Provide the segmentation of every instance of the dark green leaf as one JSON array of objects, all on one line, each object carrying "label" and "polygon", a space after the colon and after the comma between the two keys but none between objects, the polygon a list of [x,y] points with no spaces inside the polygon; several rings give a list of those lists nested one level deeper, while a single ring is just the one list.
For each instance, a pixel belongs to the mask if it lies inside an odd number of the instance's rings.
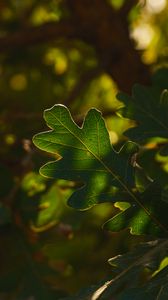
[{"label": "dark green leaf", "polygon": [[164,217],[165,209],[167,210],[167,205],[165,201],[163,206],[160,205],[161,193],[160,189],[154,185],[141,194],[137,192],[135,183],[134,164],[131,160],[138,149],[137,144],[130,142],[126,143],[118,153],[111,146],[108,133],[103,119],[100,113],[95,108],[89,111],[81,128],[75,124],[67,108],[61,105],[56,105],[50,109],[45,111],[44,117],[48,126],[53,130],[42,133],[36,135],[33,140],[36,146],[42,149],[52,153],[59,157],[56,161],[48,163],[41,168],[41,174],[48,177],[82,182],[83,186],[74,193],[73,193],[68,202],[72,207],[80,209],[86,209],[100,202],[111,201],[114,203],[118,201],[123,201],[133,203],[130,207],[107,223],[105,227],[116,232],[127,227],[131,228],[131,232],[136,234],[149,233],[154,234],[158,232],[159,226],[163,230],[167,231],[167,218]]},{"label": "dark green leaf", "polygon": [[125,106],[120,111],[124,117],[132,119],[136,121],[137,123],[136,127],[130,128],[124,134],[135,141],[145,140],[146,138],[155,137],[159,137],[168,138],[168,91],[165,89],[162,93],[159,88],[154,87],[148,88],[150,87],[144,87],[139,85],[135,85],[133,89],[132,97],[129,96],[123,93],[118,94],[118,99],[123,102]]},{"label": "dark green leaf", "polygon": [[138,288],[133,288],[126,291],[119,297],[119,300],[128,300],[132,299],[139,300],[143,299],[148,300],[155,300],[153,299],[160,300],[167,300],[168,298],[168,267],[166,267],[162,270],[156,275],[146,284],[145,285]]},{"label": "dark green leaf", "polygon": [[117,194],[120,189],[120,195],[121,201],[126,199],[132,194],[130,189],[134,186],[134,169],[130,162],[132,155],[139,150],[135,143],[129,142],[125,144],[118,154],[110,145],[109,135],[100,113],[95,109],[90,110],[86,117],[82,128],[80,128],[74,123],[68,110],[68,109],[61,105],[57,105],[52,108],[45,111],[44,117],[49,127],[54,130],[39,134],[34,137],[34,142],[39,148],[59,155],[62,159],[47,164],[41,168],[41,174],[48,177],[57,178],[82,182],[83,187],[76,192],[70,197],[69,202],[70,205],[76,208],[83,209],[88,208],[100,202],[109,201],[117,201]]},{"label": "dark green leaf", "polygon": [[[125,228],[131,228],[131,233],[136,234],[144,234],[142,233],[154,234],[158,233],[158,226],[157,222],[159,222],[164,228],[168,227],[167,213],[168,207],[168,203],[162,200],[163,192],[160,186],[152,182],[148,187],[143,193],[139,194],[140,203],[142,203],[143,208],[140,208],[137,203],[134,204],[128,208],[125,209],[117,215],[103,225],[107,230],[117,231],[121,230]],[[151,222],[151,216],[145,212],[145,209],[152,215],[156,222]]]},{"label": "dark green leaf", "polygon": [[161,68],[157,70],[156,73],[154,73],[152,80],[154,86],[157,86],[161,88],[162,89],[168,89],[168,69],[166,68]]},{"label": "dark green leaf", "polygon": [[156,260],[156,257],[154,258],[151,256],[146,260],[142,261],[142,257],[149,251],[156,248],[161,243],[159,242],[163,240],[156,240],[145,243],[142,243],[137,246],[131,251],[127,253],[120,255],[118,255],[108,260],[109,264],[115,269],[116,269],[116,273],[119,273],[125,270],[131,266],[132,264],[138,265],[139,260],[141,260],[140,267],[141,268],[143,268],[146,264],[147,263],[149,268],[150,264],[150,262],[154,259]]},{"label": "dark green leaf", "polygon": [[[163,280],[164,275],[159,272],[154,276],[152,278],[153,271],[159,263],[159,260],[166,254],[164,251],[168,244],[167,240],[156,240],[138,245],[135,249],[128,253],[121,255],[119,255],[109,260],[110,263],[115,271],[113,278],[100,287],[99,286],[100,295],[94,298],[94,300],[101,300],[110,299],[114,296],[115,299],[126,299],[130,300],[135,299],[149,299],[145,297],[148,295],[153,296],[158,292],[159,282],[164,285],[167,281],[167,278]],[[142,286],[141,280],[143,272],[148,269],[148,279],[149,277],[148,285]],[[150,293],[148,294],[148,288],[149,286]],[[152,298],[149,297],[150,300],[155,299],[154,297]],[[167,275],[167,271],[163,273]],[[162,299],[161,297],[157,299]],[[98,295],[98,289],[97,292]]]}]

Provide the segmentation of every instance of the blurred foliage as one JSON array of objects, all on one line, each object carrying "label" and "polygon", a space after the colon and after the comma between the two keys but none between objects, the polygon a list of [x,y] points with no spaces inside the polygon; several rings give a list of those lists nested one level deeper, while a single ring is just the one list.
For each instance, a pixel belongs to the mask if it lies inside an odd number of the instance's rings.
[{"label": "blurred foliage", "polygon": [[[85,212],[75,210],[67,206],[67,200],[73,193],[76,188],[76,183],[58,179],[49,179],[42,177],[38,172],[41,165],[56,158],[56,154],[47,154],[37,150],[31,142],[33,134],[47,129],[42,117],[43,110],[59,103],[68,106],[76,123],[80,126],[87,110],[94,107],[102,111],[114,149],[118,151],[127,139],[123,132],[132,130],[137,120],[132,110],[131,119],[121,118],[121,110],[130,110],[129,106],[123,109],[123,103],[116,98],[118,90],[131,93],[131,87],[135,82],[142,84],[152,81],[153,88],[159,92],[167,87],[167,62],[168,52],[167,43],[168,29],[167,25],[168,17],[167,1],[96,0],[92,1],[82,0],[28,0],[24,1],[12,0],[0,0],[0,126],[1,144],[0,153],[1,157],[0,166],[0,239],[1,243],[0,258],[0,300],[26,300],[61,299],[78,293],[79,289],[96,284],[91,290],[95,291],[105,282],[104,278],[111,279],[114,274],[110,266],[105,262],[111,257],[130,250],[141,241],[148,241],[151,237],[138,236],[133,238],[127,230],[114,234],[99,228],[103,223],[118,213],[121,203],[113,207],[112,203],[102,203]],[[151,135],[141,142],[137,162],[143,168],[150,178],[158,178],[162,188],[162,198],[167,201],[167,174],[168,170],[167,149],[167,139]],[[145,279],[150,277],[151,273],[161,269],[160,264],[162,257],[159,257],[152,271],[146,273],[137,271],[144,285],[141,298],[145,299]],[[158,285],[157,276],[164,277],[166,273],[158,273],[151,279],[156,291],[152,299],[157,298]],[[127,299],[138,293],[126,282],[129,286]],[[167,103],[165,91],[160,102]],[[85,291],[86,299],[91,296],[90,291]],[[81,295],[76,299],[82,299]],[[157,71],[161,67],[165,68]]]}]

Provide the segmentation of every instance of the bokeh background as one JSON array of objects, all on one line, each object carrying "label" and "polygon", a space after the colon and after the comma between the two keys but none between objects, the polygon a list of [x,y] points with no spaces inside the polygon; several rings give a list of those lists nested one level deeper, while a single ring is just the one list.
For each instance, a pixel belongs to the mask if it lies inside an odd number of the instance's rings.
[{"label": "bokeh background", "polygon": [[76,211],[68,207],[66,203],[68,197],[74,188],[73,182],[47,180],[38,174],[39,167],[50,159],[49,155],[37,150],[32,143],[33,135],[47,128],[43,119],[43,110],[59,102],[68,106],[76,123],[81,126],[85,113],[89,108],[94,107],[102,111],[115,149],[119,149],[126,139],[123,134],[126,129],[133,125],[133,121],[121,118],[116,114],[122,104],[117,100],[116,95],[118,91],[130,92],[134,83],[149,84],[153,75],[159,68],[168,67],[168,2],[164,0],[92,0],[40,0],[0,0],[0,130],[1,136],[0,159],[0,262],[0,300],[42,300],[59,299],[67,295],[76,293],[79,289],[98,282],[110,274],[110,267],[106,261],[111,257],[132,248],[142,237],[132,237],[128,230],[117,234],[103,231],[100,225],[114,214],[114,208],[108,203],[97,206],[88,211]]}]

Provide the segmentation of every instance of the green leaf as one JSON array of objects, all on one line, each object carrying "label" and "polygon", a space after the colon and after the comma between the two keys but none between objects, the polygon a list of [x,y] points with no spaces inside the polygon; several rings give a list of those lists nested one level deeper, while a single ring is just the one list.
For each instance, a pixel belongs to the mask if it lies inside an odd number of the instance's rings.
[{"label": "green leaf", "polygon": [[[137,266],[139,265],[140,271],[146,264],[147,261],[148,263],[148,268],[154,267],[153,266],[153,260],[155,260],[155,265],[157,265],[158,261],[156,258],[156,254],[155,257],[149,256],[148,259],[143,261],[142,257],[147,253],[153,249],[154,249],[160,245],[160,241],[163,243],[164,240],[153,240],[155,241],[150,241],[145,243],[141,243],[132,250],[129,252],[125,253],[121,255],[118,255],[109,259],[108,261],[111,266],[112,266],[116,273],[117,274],[129,268],[134,265]],[[139,263],[137,262],[142,261]]]},{"label": "green leaf", "polygon": [[40,200],[39,209],[40,211],[36,217],[34,222],[31,225],[31,227],[34,231],[39,232],[45,231],[57,223],[61,214],[63,208],[62,205],[62,199],[61,194],[58,187],[55,182],[49,189],[46,193],[41,196]]},{"label": "green leaf", "polygon": [[166,68],[161,68],[157,70],[154,74],[152,78],[152,82],[154,86],[157,86],[161,88],[162,89],[168,89],[168,69]]},{"label": "green leaf", "polygon": [[[148,187],[143,193],[139,194],[140,203],[142,204],[143,208],[141,207],[136,203],[125,209],[104,224],[104,228],[108,230],[115,231],[119,231],[125,228],[130,228],[132,234],[140,235],[145,233],[154,235],[158,233],[158,222],[162,224],[163,228],[168,228],[168,223],[167,216],[168,204],[164,200],[163,195],[163,191],[161,187],[155,183],[151,183]],[[151,217],[152,215],[156,222],[151,222]],[[151,216],[145,212],[145,208],[149,213],[150,211]]]},{"label": "green leaf", "polygon": [[37,194],[38,193],[45,191],[46,187],[46,180],[37,173],[33,172],[28,172],[24,177],[22,181],[22,189],[26,192],[29,197],[31,197]]},{"label": "green leaf", "polygon": [[[158,274],[152,277],[154,271],[158,265],[160,260],[165,254],[164,250],[167,248],[168,241],[166,240],[159,240],[151,241],[146,243],[140,244],[133,250],[125,254],[116,256],[109,260],[109,262],[113,268],[113,278],[100,287],[99,285],[99,289],[94,293],[100,296],[95,296],[94,300],[99,300],[112,299],[113,296],[116,299],[122,299],[126,300],[135,299],[156,299],[155,297],[151,298],[145,298],[148,294],[148,286],[150,291],[149,295],[154,295],[158,292],[159,282],[164,285],[166,283],[167,279],[162,280],[161,270]],[[146,271],[148,275],[148,284],[142,287],[142,279]],[[136,290],[137,294],[132,292]],[[139,295],[145,296],[140,298]],[[128,293],[131,291],[131,295]],[[164,274],[168,272],[166,271]]]},{"label": "green leaf", "polygon": [[74,123],[67,108],[61,105],[56,105],[50,109],[45,111],[44,116],[48,126],[53,130],[35,135],[33,140],[36,146],[43,150],[54,153],[62,158],[54,162],[47,163],[40,171],[42,175],[52,178],[59,178],[67,180],[78,181],[84,185],[70,197],[69,204],[73,207],[80,209],[86,209],[100,202],[111,201],[117,201],[117,194],[120,190],[120,197],[121,201],[126,199],[132,195],[131,189],[134,185],[134,169],[130,162],[132,156],[138,149],[137,144],[130,142],[126,143],[118,154],[111,146],[108,132],[100,112],[95,109],[91,109],[86,116],[83,126],[80,128]]},{"label": "green leaf", "polygon": [[123,117],[135,120],[137,123],[136,127],[131,128],[127,130],[124,134],[133,140],[136,141],[144,140],[151,137],[159,137],[168,138],[168,91],[163,89],[162,93],[159,87],[144,87],[140,85],[135,85],[133,88],[133,92],[131,97],[123,93],[118,94],[117,98],[124,103],[124,107],[120,111]]},{"label": "green leaf", "polygon": [[[138,150],[138,146],[132,142],[128,142],[123,146],[119,152],[116,152],[110,144],[109,135],[100,112],[95,109],[91,109],[86,116],[82,128],[78,127],[74,122],[67,108],[61,105],[57,105],[45,111],[44,117],[48,125],[52,130],[35,135],[33,140],[36,146],[43,150],[50,152],[56,155],[57,161],[50,162],[43,166],[40,171],[42,175],[49,177],[81,182],[82,186],[70,196],[68,203],[71,206],[78,209],[86,209],[98,203],[109,201],[114,203],[119,201],[132,203],[130,207],[122,213],[113,218],[110,222],[106,223],[105,227],[111,230],[116,231],[129,227],[132,233],[140,234],[145,233],[158,233],[159,227],[167,232],[167,229],[163,227],[168,225],[167,220],[163,219],[165,224],[162,226],[162,220],[161,213],[165,212],[165,206],[161,212],[160,206],[161,192],[156,189],[157,193],[153,193],[153,198],[148,190],[141,194],[137,191],[135,181],[135,169],[132,162],[132,157]],[[167,210],[167,204],[165,203]]]},{"label": "green leaf", "polygon": [[64,204],[63,200],[65,196],[61,191],[58,183],[54,180],[50,182],[48,180],[37,173],[33,172],[28,172],[25,176],[22,181],[20,193],[18,194],[19,202],[19,207],[22,213],[22,217],[24,221],[29,224],[32,230],[38,233],[47,230],[53,226],[57,223],[60,217],[63,210]]},{"label": "green leaf", "polygon": [[167,281],[168,273],[168,267],[166,267],[163,269],[149,281],[145,285],[138,288],[135,288],[129,289],[125,292],[123,292],[121,296],[120,295],[119,300],[128,300],[132,299],[139,300],[143,299],[144,300],[151,300],[155,299],[160,300],[167,300],[168,298],[168,279]]}]

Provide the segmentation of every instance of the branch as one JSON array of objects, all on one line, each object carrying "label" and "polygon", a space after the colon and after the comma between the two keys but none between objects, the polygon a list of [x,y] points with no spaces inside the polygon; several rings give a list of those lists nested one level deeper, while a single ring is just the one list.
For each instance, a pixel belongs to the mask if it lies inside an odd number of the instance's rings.
[{"label": "branch", "polygon": [[18,32],[15,32],[4,37],[0,38],[0,52],[11,51],[16,50],[23,47],[26,47],[51,41],[52,40],[60,38],[72,38],[76,37],[77,33],[76,27],[75,27],[73,23],[68,20],[63,20],[58,23],[56,22],[50,22],[39,26],[27,28]]}]

